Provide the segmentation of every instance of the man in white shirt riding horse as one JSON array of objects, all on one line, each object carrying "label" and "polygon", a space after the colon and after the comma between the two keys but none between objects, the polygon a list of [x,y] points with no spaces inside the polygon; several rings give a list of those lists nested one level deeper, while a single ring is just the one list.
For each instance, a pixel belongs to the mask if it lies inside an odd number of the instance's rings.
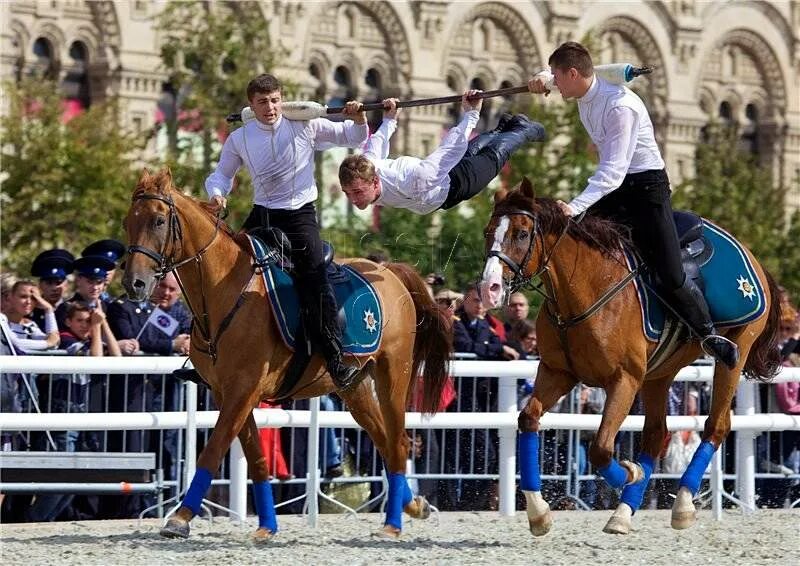
[{"label": "man in white shirt riding horse", "polygon": [[[568,42],[558,47],[549,58],[553,82],[564,98],[577,98],[580,118],[596,147],[599,155],[599,163],[586,188],[569,203],[558,202],[566,215],[575,216],[585,211],[617,221],[631,228],[634,243],[658,278],[671,307],[701,336],[704,349],[732,369],[739,359],[737,345],[717,333],[705,297],[692,278],[685,275],[682,265],[679,240],[673,217],[670,186],[648,111],[640,98],[626,87],[609,83],[596,75],[590,53],[580,43]],[[529,91],[547,95],[549,74],[546,70],[529,80]]]},{"label": "man in white shirt riding horse", "polygon": [[357,382],[359,368],[345,365],[342,360],[341,329],[338,324],[336,298],[328,280],[323,258],[323,249],[314,203],[318,194],[314,173],[314,151],[334,146],[357,148],[366,140],[369,133],[365,113],[358,110],[359,102],[349,101],[343,114],[354,118],[341,123],[320,118],[304,121],[290,120],[282,116],[282,98],[281,83],[273,75],[263,74],[253,79],[247,86],[247,96],[256,118],[230,134],[223,147],[217,168],[206,180],[205,186],[211,203],[217,207],[224,207],[236,173],[243,164],[248,168],[252,180],[254,206],[243,226],[245,230],[277,228],[284,232],[291,243],[291,257],[295,270],[295,285],[301,305],[303,326],[326,359],[327,368],[337,387],[344,390]]}]

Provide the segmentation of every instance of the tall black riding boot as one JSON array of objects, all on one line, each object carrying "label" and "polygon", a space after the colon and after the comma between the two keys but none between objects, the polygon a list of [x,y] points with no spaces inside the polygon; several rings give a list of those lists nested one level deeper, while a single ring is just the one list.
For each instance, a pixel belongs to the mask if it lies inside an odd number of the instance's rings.
[{"label": "tall black riding boot", "polygon": [[711,319],[707,302],[702,292],[693,279],[686,276],[683,285],[672,292],[673,306],[684,319],[701,338],[701,346],[705,352],[725,364],[729,369],[733,369],[739,361],[739,352],[737,344],[718,334]]},{"label": "tall black riding boot", "polygon": [[499,119],[498,124],[494,129],[484,132],[469,141],[465,156],[474,156],[488,144],[498,134],[504,131],[504,129],[507,125],[508,121],[512,119],[512,115],[509,113],[503,113]]},{"label": "tall black riding boot", "polygon": [[522,114],[515,115],[506,123],[504,131],[496,135],[485,147],[483,151],[492,151],[499,163],[504,164],[510,157],[512,153],[528,142],[543,141],[546,139],[546,132],[544,126],[537,122],[532,121]]},{"label": "tall black riding boot", "polygon": [[342,359],[343,353],[341,340],[342,332],[338,319],[338,311],[336,298],[331,285],[327,283],[322,286],[318,300],[319,310],[317,321],[317,326],[319,330],[318,344],[326,361],[326,366],[337,388],[344,390],[352,387],[359,383],[364,376],[361,372],[361,368],[345,365]]}]

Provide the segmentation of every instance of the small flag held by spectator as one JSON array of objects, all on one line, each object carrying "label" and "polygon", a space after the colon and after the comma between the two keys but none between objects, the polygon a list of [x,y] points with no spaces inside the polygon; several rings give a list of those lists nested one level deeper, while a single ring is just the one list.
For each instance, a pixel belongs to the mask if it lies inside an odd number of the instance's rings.
[{"label": "small flag held by spectator", "polygon": [[137,336],[137,340],[148,324],[152,324],[162,332],[169,337],[173,337],[172,336],[179,325],[179,321],[163,310],[159,307],[155,307]]}]

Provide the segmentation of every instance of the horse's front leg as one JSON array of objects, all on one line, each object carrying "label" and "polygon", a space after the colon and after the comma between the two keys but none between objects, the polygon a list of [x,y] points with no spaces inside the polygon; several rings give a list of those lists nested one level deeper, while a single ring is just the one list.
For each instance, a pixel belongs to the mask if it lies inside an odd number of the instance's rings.
[{"label": "horse's front leg", "polygon": [[253,494],[255,507],[259,520],[259,525],[253,536],[254,541],[268,541],[277,533],[278,527],[272,490],[272,486],[269,481],[269,476],[266,459],[261,446],[258,429],[251,411],[238,436],[248,463],[249,475],[253,482]]},{"label": "horse's front leg", "polygon": [[161,536],[187,538],[190,532],[189,523],[194,516],[200,513],[203,499],[211,483],[213,475],[220,466],[222,459],[252,411],[258,396],[255,386],[250,386],[245,376],[231,376],[230,387],[222,396],[215,394],[214,399],[220,406],[219,418],[208,441],[198,458],[196,472],[178,510],[160,531]]},{"label": "horse's front leg", "polygon": [[532,396],[518,418],[520,465],[520,487],[526,497],[526,507],[531,533],[535,536],[541,536],[549,532],[552,522],[549,505],[542,496],[539,455],[539,432],[541,416],[548,410],[564,395],[574,388],[577,382],[571,374],[551,368],[543,362],[539,366]]},{"label": "horse's front leg", "polygon": [[[639,381],[624,370],[620,369],[618,374],[606,388],[607,398],[598,432],[590,448],[589,459],[593,467],[611,486],[617,489],[643,480],[646,473],[642,465],[627,461],[619,462],[613,458],[614,442],[622,423],[628,414],[639,387]],[[630,515],[626,518],[630,522]]]}]

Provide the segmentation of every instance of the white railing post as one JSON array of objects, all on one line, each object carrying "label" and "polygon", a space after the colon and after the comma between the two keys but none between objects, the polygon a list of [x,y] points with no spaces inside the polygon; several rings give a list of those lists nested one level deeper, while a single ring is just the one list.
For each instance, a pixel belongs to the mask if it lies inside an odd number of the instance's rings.
[{"label": "white railing post", "polygon": [[307,511],[308,515],[307,522],[308,526],[312,528],[317,528],[318,518],[318,500],[317,493],[319,486],[320,479],[319,460],[319,421],[320,401],[320,397],[314,397],[309,400],[310,422],[308,431],[307,456],[307,472],[306,493]]},{"label": "white railing post", "polygon": [[[516,495],[515,491],[516,485],[515,479],[516,469],[516,448],[517,430],[509,428],[502,428],[498,431],[499,443],[499,510],[500,516],[513,516],[515,512]],[[506,377],[500,377],[498,387],[498,411],[517,414],[517,395],[516,378]]]},{"label": "white railing post", "polygon": [[240,442],[237,437],[233,442],[230,449],[230,476],[229,507],[232,512],[231,516],[236,515],[241,522],[245,522],[247,515],[247,462]]},{"label": "white railing post", "polygon": [[186,405],[187,416],[186,421],[186,434],[184,458],[185,458],[185,464],[184,468],[185,472],[181,492],[185,492],[193,478],[196,470],[197,452],[197,424],[196,420],[197,416],[198,389],[196,383],[187,380],[185,385]]},{"label": "white railing post", "polygon": [[723,473],[721,463],[722,458],[721,455],[722,446],[713,453],[710,480],[712,495],[712,511],[715,520],[720,521],[722,517],[722,504],[723,482]]},{"label": "white railing post", "polygon": [[[754,452],[754,445],[755,433],[748,430],[741,430],[736,433],[736,459],[737,491],[739,499],[749,511],[755,511],[755,476],[756,460]],[[756,415],[756,397],[755,384],[745,380],[739,386],[737,392],[736,415]]]}]

